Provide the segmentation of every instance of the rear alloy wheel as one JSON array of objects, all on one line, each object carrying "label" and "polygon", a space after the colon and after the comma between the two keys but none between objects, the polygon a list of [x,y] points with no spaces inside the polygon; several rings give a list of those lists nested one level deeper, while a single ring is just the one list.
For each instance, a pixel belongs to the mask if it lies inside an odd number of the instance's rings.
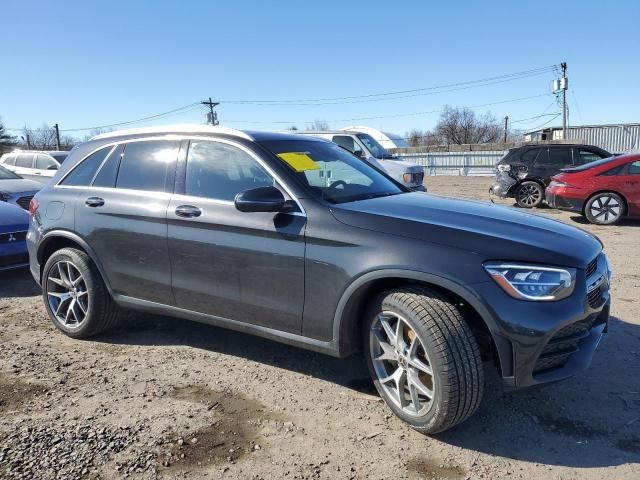
[{"label": "rear alloy wheel", "polygon": [[518,205],[523,208],[532,208],[537,207],[543,202],[544,191],[543,186],[534,181],[525,181],[519,185],[516,191],[516,201]]},{"label": "rear alloy wheel", "polygon": [[381,294],[369,310],[369,321],[363,333],[365,358],[376,389],[394,413],[418,431],[428,434],[442,432],[465,420],[475,412],[481,401],[484,383],[484,373],[477,342],[455,303],[434,290],[419,286],[409,286]]},{"label": "rear alloy wheel", "polygon": [[605,225],[611,225],[616,223],[624,216],[625,210],[625,206],[624,202],[620,196],[611,192],[605,192],[593,196],[587,203],[585,207],[585,215],[589,221],[594,224]]}]

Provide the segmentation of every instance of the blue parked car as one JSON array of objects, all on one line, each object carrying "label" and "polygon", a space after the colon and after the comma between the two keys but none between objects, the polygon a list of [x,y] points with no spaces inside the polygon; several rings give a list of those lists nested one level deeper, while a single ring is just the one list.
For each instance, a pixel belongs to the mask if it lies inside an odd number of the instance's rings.
[{"label": "blue parked car", "polygon": [[26,244],[25,240],[29,222],[29,216],[27,212],[18,206],[4,202],[0,202],[0,271],[13,269],[27,267],[29,262]]},{"label": "blue parked car", "polygon": [[26,210],[29,208],[30,201],[37,192],[43,187],[42,183],[26,179],[12,172],[0,165],[0,201],[13,203],[21,207]]}]

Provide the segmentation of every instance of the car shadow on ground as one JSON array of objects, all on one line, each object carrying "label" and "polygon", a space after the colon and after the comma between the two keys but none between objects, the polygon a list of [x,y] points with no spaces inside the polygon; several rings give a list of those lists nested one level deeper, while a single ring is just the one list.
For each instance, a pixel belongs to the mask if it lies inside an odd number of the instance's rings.
[{"label": "car shadow on ground", "polygon": [[36,283],[27,268],[22,268],[20,269],[4,271],[0,272],[0,298],[11,297],[27,297],[39,295],[41,291],[40,287]]},{"label": "car shadow on ground", "polygon": [[[589,370],[572,379],[545,387],[512,394],[503,393],[498,375],[489,370],[484,400],[479,412],[462,425],[435,437],[440,441],[463,448],[511,459],[551,465],[588,468],[618,465],[638,461],[640,457],[640,370],[637,359],[640,336],[640,327],[612,317],[611,328],[615,333],[605,338]],[[247,359],[311,376],[371,395],[377,395],[361,356],[338,359],[237,332],[173,318],[134,314],[127,324],[108,334],[98,337],[95,341],[123,345],[183,345]],[[636,357],[636,362],[620,373],[620,360]]]},{"label": "car shadow on ground", "polygon": [[[614,226],[623,227],[640,227],[640,220],[635,218],[623,218]],[[580,215],[573,215],[570,217],[573,222],[583,225],[590,225],[590,222],[584,216]],[[605,224],[603,227],[607,227]]]}]

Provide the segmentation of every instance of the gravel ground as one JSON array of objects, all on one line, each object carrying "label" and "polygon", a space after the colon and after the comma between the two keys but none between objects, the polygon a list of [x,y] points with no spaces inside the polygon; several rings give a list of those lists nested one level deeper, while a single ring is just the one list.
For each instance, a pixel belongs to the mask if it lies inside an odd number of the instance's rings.
[{"label": "gravel ground", "polygon": [[[133,314],[125,326],[90,341],[74,341],[58,333],[47,320],[38,289],[26,271],[0,274],[0,478],[58,479],[65,478],[432,478],[460,479],[475,478],[640,479],[640,255],[640,222],[627,222],[615,227],[593,227],[572,215],[544,208],[541,212],[591,231],[602,238],[614,270],[613,303],[610,333],[603,341],[589,370],[567,381],[536,390],[504,396],[494,374],[488,374],[485,399],[477,415],[449,432],[430,438],[417,433],[395,418],[376,395],[360,358],[338,360],[269,341],[200,324],[167,318]],[[489,178],[431,177],[426,180],[431,193],[488,200]]]}]

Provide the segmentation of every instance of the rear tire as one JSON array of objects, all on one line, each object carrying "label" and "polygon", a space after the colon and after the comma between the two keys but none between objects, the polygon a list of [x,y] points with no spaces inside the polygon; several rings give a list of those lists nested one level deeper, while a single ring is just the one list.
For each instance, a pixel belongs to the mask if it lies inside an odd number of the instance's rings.
[{"label": "rear tire", "polygon": [[119,309],[111,297],[96,266],[86,253],[80,250],[72,248],[64,248],[52,254],[44,266],[42,280],[42,287],[44,303],[51,320],[58,329],[70,337],[78,339],[87,338],[107,330],[116,325],[119,317]]},{"label": "rear tire", "polygon": [[534,208],[539,206],[542,202],[544,198],[544,189],[542,185],[534,181],[524,181],[517,188],[515,194],[517,205],[523,208]]},{"label": "rear tire", "polygon": [[618,194],[611,192],[604,192],[595,195],[589,199],[585,206],[584,214],[590,223],[601,225],[612,225],[618,223],[625,214],[625,205],[624,201]]},{"label": "rear tire", "polygon": [[432,434],[444,431],[466,420],[476,411],[481,402],[484,385],[484,373],[478,345],[469,327],[454,303],[436,291],[425,287],[414,286],[388,291],[379,296],[369,310],[364,336],[364,349],[367,365],[377,390],[392,411],[400,418],[422,433]]}]

